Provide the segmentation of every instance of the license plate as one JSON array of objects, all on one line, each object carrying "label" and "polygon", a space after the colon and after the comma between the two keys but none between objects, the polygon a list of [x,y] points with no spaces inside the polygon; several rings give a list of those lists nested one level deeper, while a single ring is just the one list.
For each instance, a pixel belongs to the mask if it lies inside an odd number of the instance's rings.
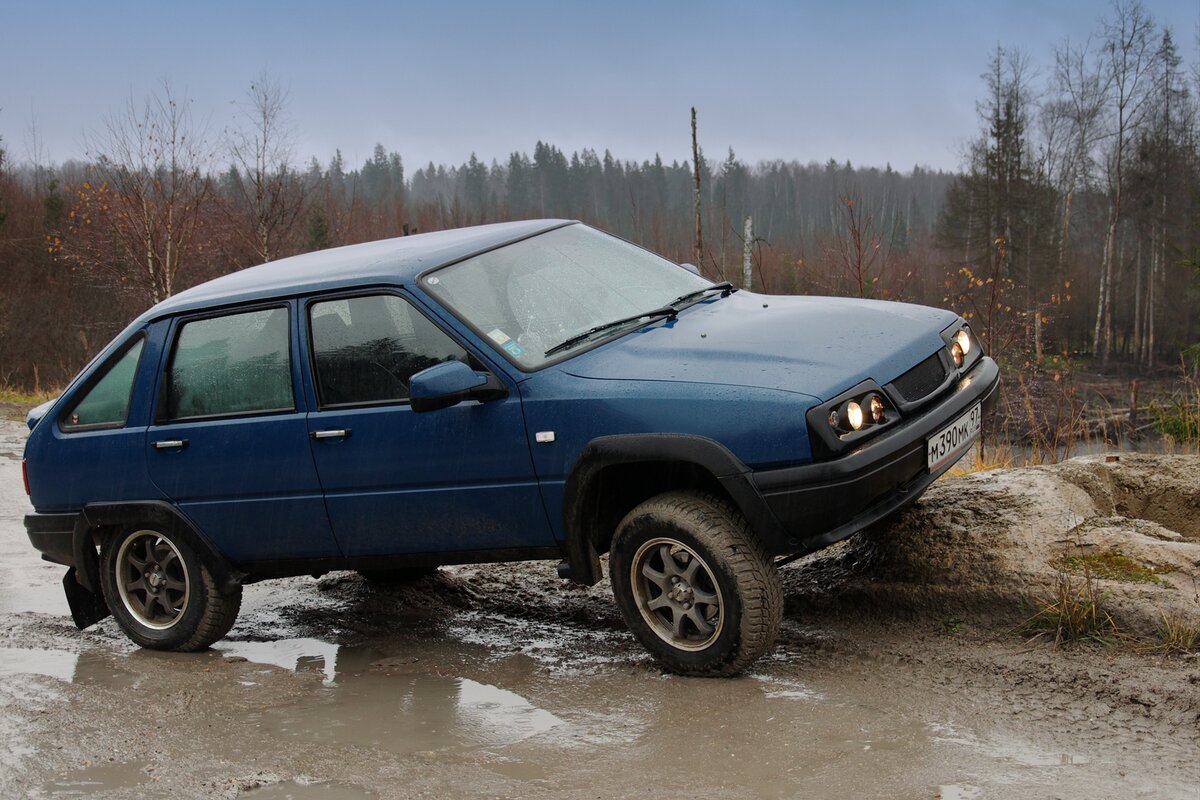
[{"label": "license plate", "polygon": [[950,424],[927,439],[927,460],[929,472],[933,472],[962,455],[970,446],[978,436],[981,425],[981,403],[977,404],[960,416]]}]

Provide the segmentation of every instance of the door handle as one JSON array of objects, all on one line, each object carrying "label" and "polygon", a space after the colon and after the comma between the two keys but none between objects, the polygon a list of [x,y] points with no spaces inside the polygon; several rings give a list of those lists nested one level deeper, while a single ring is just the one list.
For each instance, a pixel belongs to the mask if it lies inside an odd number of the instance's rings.
[{"label": "door handle", "polygon": [[351,433],[351,429],[336,429],[332,430],[313,431],[309,435],[315,440],[338,439],[343,439],[349,437]]},{"label": "door handle", "polygon": [[189,440],[183,439],[178,440],[161,440],[153,443],[154,448],[159,450],[168,449],[182,448],[187,446]]}]

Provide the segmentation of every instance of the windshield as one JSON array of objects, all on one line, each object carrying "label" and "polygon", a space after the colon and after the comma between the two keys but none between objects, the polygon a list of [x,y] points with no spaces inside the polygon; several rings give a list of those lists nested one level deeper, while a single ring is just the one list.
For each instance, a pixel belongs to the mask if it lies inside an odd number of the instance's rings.
[{"label": "windshield", "polygon": [[[653,253],[578,223],[553,230],[438,270],[423,279],[423,288],[440,300],[523,368],[536,369],[560,353],[546,355],[546,351],[589,329],[657,309],[686,294],[710,286],[710,282]],[[636,322],[604,332],[611,335],[634,329]],[[564,352],[568,355],[586,343],[582,341]]]}]

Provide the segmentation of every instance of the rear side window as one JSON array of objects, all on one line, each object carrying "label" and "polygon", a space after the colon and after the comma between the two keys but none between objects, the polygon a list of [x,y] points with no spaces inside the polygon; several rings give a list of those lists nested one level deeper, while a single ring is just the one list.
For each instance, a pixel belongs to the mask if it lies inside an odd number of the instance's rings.
[{"label": "rear side window", "polygon": [[469,363],[468,353],[445,333],[403,299],[394,295],[373,295],[313,303],[310,314],[316,380],[321,406],[328,406],[396,402],[408,399],[408,382],[413,374],[441,362],[453,359]]},{"label": "rear side window", "polygon": [[169,421],[208,417],[295,410],[289,340],[288,309],[273,308],[187,322],[179,332],[167,375],[166,416]]},{"label": "rear side window", "polygon": [[118,358],[107,366],[103,375],[75,404],[63,418],[61,428],[66,431],[104,427],[123,427],[127,420],[137,368],[144,343],[144,338],[139,338]]}]

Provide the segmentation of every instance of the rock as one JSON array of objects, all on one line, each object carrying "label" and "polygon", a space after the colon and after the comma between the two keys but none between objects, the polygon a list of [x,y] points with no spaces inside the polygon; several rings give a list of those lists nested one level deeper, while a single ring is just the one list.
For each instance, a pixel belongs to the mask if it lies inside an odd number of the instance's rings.
[{"label": "rock", "polygon": [[1016,620],[1022,618],[1022,600],[1052,593],[1061,576],[1075,572],[1080,558],[1119,554],[1118,563],[1130,565],[1136,581],[1096,578],[1105,606],[1125,631],[1151,636],[1167,616],[1193,627],[1200,626],[1200,457],[1124,453],[1118,462],[1105,462],[1102,456],[1078,458],[1056,465],[999,470],[941,479],[915,504],[882,525],[799,562],[800,568],[785,572],[790,603],[810,604],[831,610],[944,615],[965,613]]}]

